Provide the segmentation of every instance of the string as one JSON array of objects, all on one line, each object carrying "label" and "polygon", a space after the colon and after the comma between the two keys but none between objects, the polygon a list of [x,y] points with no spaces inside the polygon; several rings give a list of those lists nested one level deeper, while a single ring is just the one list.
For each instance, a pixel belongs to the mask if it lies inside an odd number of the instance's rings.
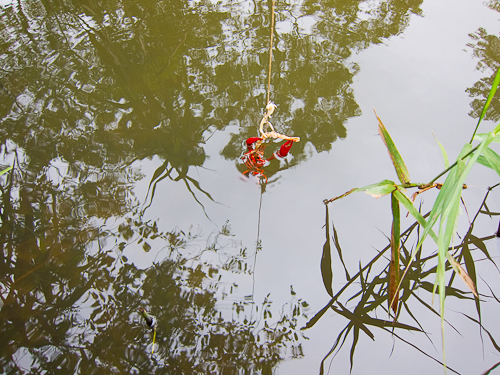
[{"label": "string", "polygon": [[[270,42],[269,53],[269,69],[268,76],[267,95],[267,99],[266,104],[267,112],[262,121],[260,127],[262,132],[263,122],[268,123],[267,119],[270,115],[274,109],[274,106],[271,106],[272,109],[269,108],[270,102],[270,87],[271,83],[272,61],[273,38],[274,32],[275,14],[275,0],[272,1],[271,20]],[[257,258],[257,254],[259,250],[260,232],[260,225],[263,191],[261,186],[261,193],[259,207],[258,217],[257,236],[256,249],[254,257],[254,261],[252,274],[252,303],[251,320],[253,316],[253,312],[255,305],[254,297],[255,287],[255,270]]]},{"label": "string", "polygon": [[269,70],[268,79],[267,98],[266,105],[269,103],[270,97],[271,73],[272,65],[272,58],[273,40],[274,30],[275,14],[274,16],[275,10],[275,0],[273,0],[272,4],[271,19],[271,31],[270,40],[269,61]]},{"label": "string", "polygon": [[255,303],[254,297],[255,289],[255,273],[257,257],[257,254],[261,246],[260,245],[260,241],[261,213],[262,203],[263,191],[263,187],[261,187],[260,201],[259,206],[258,215],[257,236],[256,244],[256,248],[254,256],[254,261],[252,273],[252,307],[250,317],[250,321],[252,320],[254,311]]},{"label": "string", "polygon": [[[271,78],[272,72],[272,57],[273,43],[275,20],[275,0],[272,1],[271,20],[270,47],[269,48],[269,67],[268,78],[267,93],[266,112],[263,117],[260,123],[259,128],[261,138],[265,139],[267,138],[271,138],[275,139],[278,138],[286,140],[291,140],[295,142],[299,142],[301,138],[297,137],[290,137],[286,135],[275,132],[272,124],[268,121],[273,112],[276,107],[274,103],[270,101]],[[258,149],[263,141],[259,141],[256,145]],[[268,125],[271,129],[271,131],[267,131]],[[265,130],[263,129],[265,124]]]}]

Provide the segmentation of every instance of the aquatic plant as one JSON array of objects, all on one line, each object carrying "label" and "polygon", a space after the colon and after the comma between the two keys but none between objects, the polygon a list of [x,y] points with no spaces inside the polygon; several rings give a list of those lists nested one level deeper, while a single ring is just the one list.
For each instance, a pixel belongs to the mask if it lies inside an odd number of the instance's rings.
[{"label": "aquatic plant", "polygon": [[[424,332],[421,327],[413,327],[396,321],[399,314],[400,305],[405,305],[410,295],[417,297],[414,292],[418,288],[423,288],[434,294],[437,290],[439,297],[443,358],[443,365],[446,373],[444,326],[445,322],[444,310],[446,295],[454,295],[464,299],[464,293],[452,287],[454,276],[458,275],[474,295],[481,328],[479,297],[476,288],[476,272],[473,259],[470,253],[469,245],[474,244],[493,262],[487,251],[484,241],[495,236],[480,239],[472,235],[473,223],[482,209],[489,213],[486,203],[487,194],[474,219],[470,224],[469,231],[460,244],[455,246],[454,237],[457,228],[463,189],[467,187],[465,181],[473,166],[478,163],[490,168],[500,175],[500,156],[489,147],[493,142],[500,143],[500,123],[491,132],[476,134],[500,83],[500,68],[496,75],[470,141],[464,145],[455,162],[450,165],[447,154],[443,146],[439,143],[446,169],[427,183],[411,183],[410,175],[400,154],[382,121],[375,112],[378,123],[379,133],[388,151],[400,183],[385,179],[380,182],[359,188],[354,188],[339,196],[324,200],[326,207],[326,237],[321,264],[321,271],[326,290],[333,299],[311,319],[304,328],[311,328],[330,308],[351,321],[338,337],[334,345],[323,361],[344,343],[348,333],[353,330],[353,345],[351,351],[351,370],[353,363],[353,356],[360,329],[373,339],[373,334],[368,330],[367,325],[376,326],[393,332],[395,328],[400,328]],[[338,237],[334,227],[332,237],[330,230],[328,204],[356,192],[364,192],[376,198],[391,195],[392,222],[390,244],[366,266],[362,267],[354,277],[350,277],[344,264],[347,282],[337,294],[333,295],[330,238],[332,238],[343,263]],[[362,284],[362,291],[349,299],[360,296],[360,301],[353,313],[339,302],[340,295],[357,279]],[[414,199],[417,195],[432,188],[438,188],[439,192],[429,213],[424,216],[414,203]],[[430,236],[438,248],[437,253],[424,261],[433,260],[436,265],[429,272],[422,269],[421,249],[424,242]],[[368,317],[368,313],[380,305],[380,300],[388,300],[388,312],[392,311],[394,318],[393,322]],[[382,257],[385,252],[390,250],[391,254],[388,267],[369,282],[368,276],[374,263]],[[417,222],[401,234],[401,209],[401,204]],[[409,235],[417,229],[418,243],[409,251],[405,245]],[[421,189],[410,198],[405,194],[408,188],[416,188]],[[434,285],[424,282],[424,278],[435,273]],[[445,275],[451,268],[454,272],[448,283]],[[445,183],[436,183],[437,179],[446,175]],[[386,295],[373,302],[372,297]],[[428,308],[435,312],[431,306],[420,300]],[[465,269],[460,265],[461,260],[465,262]],[[323,373],[323,364],[319,373]],[[491,341],[496,345],[490,334]],[[375,287],[380,288],[375,293]]]},{"label": "aquatic plant", "polygon": [[1,176],[9,171],[14,167],[11,166],[4,169],[5,170],[0,171],[0,176]]}]

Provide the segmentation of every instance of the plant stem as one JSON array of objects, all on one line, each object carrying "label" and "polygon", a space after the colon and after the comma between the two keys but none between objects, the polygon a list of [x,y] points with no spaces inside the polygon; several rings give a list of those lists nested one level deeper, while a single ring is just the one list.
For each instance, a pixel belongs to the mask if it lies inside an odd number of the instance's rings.
[{"label": "plant stem", "polygon": [[[457,165],[458,161],[457,159],[457,161],[456,161],[446,169],[434,178],[434,179],[430,181],[427,185],[431,185],[439,178],[448,172]],[[480,144],[479,144],[461,158],[458,160],[464,160],[466,158],[476,151],[479,148]]]}]

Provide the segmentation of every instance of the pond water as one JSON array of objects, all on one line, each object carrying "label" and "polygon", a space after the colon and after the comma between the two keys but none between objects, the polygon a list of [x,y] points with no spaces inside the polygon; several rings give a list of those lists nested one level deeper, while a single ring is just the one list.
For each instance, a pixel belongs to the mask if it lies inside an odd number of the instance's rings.
[{"label": "pond water", "polygon": [[[267,96],[272,1],[143,1],[3,1],[0,13],[0,141],[0,170],[13,166],[1,179],[0,282],[1,372],[7,374],[153,374],[308,374],[439,373],[444,371],[439,304],[431,295],[435,276],[435,244],[426,242],[403,287],[397,324],[393,326],[387,299],[387,268],[391,254],[379,252],[388,246],[392,220],[390,200],[357,193],[329,204],[325,227],[325,201],[351,189],[397,177],[379,133],[374,108],[397,145],[414,182],[428,182],[445,169],[438,139],[453,161],[470,138],[500,62],[500,4],[496,1],[390,1],[277,0],[269,98],[278,105],[270,120],[277,132],[299,138],[286,156],[265,163],[262,174],[243,163],[248,138],[258,136]],[[461,280],[454,280],[446,300],[444,345],[449,373],[476,374],[494,373],[500,354],[499,301],[496,234],[500,207],[499,190],[488,190],[499,181],[496,173],[479,165],[472,170],[463,194],[464,206],[456,239],[475,261],[480,304]],[[494,99],[481,129],[488,132],[500,118],[500,101]],[[320,269],[326,236],[331,247],[332,281]],[[435,190],[421,194],[416,201],[427,212],[437,194]],[[265,159],[280,149],[284,140],[266,140]],[[149,329],[139,311],[141,306],[154,316],[155,330]],[[415,227],[405,240],[405,251],[411,251],[418,241]],[[340,296],[332,306],[325,282]],[[414,223],[403,210],[402,232]],[[472,272],[466,256],[461,261]]]}]

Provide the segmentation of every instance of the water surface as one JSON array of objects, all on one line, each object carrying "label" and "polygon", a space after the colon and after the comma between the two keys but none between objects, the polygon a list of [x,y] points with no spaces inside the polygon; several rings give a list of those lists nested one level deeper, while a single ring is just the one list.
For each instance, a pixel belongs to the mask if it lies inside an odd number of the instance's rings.
[{"label": "water surface", "polygon": [[[499,61],[497,2],[351,1],[277,1],[270,97],[278,106],[271,120],[278,132],[302,138],[284,159],[272,161],[265,169],[267,184],[242,175],[246,139],[255,136],[266,105],[271,11],[271,1],[183,1],[109,2],[44,0],[4,4],[1,11],[0,114],[1,164],[15,168],[1,178],[1,364],[3,373],[234,373],[293,374],[316,373],[349,319],[331,308],[309,329],[301,330],[329,301],[319,266],[325,241],[325,207],[322,201],[360,186],[396,177],[378,132],[373,106],[391,133],[415,181],[427,182],[444,168],[436,136],[453,159],[470,137]],[[361,330],[357,340],[351,331],[337,357],[328,356],[322,367],[332,373],[415,373],[443,371],[439,317],[413,298],[398,321],[428,333],[396,329],[409,344],[380,329]],[[463,295],[447,298],[446,352],[448,365],[459,374],[482,374],[498,362],[496,311],[495,288],[498,272],[490,262],[478,261],[482,324],[489,334],[464,315],[478,319],[477,306],[462,284]],[[387,244],[391,220],[389,201],[354,194],[330,206],[330,223],[334,221],[346,266],[351,276],[370,262]],[[497,176],[478,165],[463,197],[472,216]],[[494,234],[499,222],[482,214],[473,232],[478,239]],[[336,252],[332,258],[334,293],[345,284],[345,270]],[[153,335],[137,311],[142,306],[158,320],[153,354]],[[431,306],[432,294],[424,288],[434,280],[431,272],[414,293]],[[360,298],[355,289],[341,301],[347,311],[354,311]],[[387,302],[369,313],[372,318],[388,320]],[[499,211],[495,189],[487,199],[490,212]],[[498,255],[495,240],[484,240],[493,259]],[[488,119],[498,121],[498,101],[494,101]],[[383,276],[386,265],[383,258],[372,271]],[[266,145],[267,156],[280,148],[278,141]],[[421,199],[431,203],[433,191]],[[431,255],[435,249],[430,243],[425,254]],[[466,213],[460,229],[467,231]],[[422,268],[433,268],[430,259]]]}]

